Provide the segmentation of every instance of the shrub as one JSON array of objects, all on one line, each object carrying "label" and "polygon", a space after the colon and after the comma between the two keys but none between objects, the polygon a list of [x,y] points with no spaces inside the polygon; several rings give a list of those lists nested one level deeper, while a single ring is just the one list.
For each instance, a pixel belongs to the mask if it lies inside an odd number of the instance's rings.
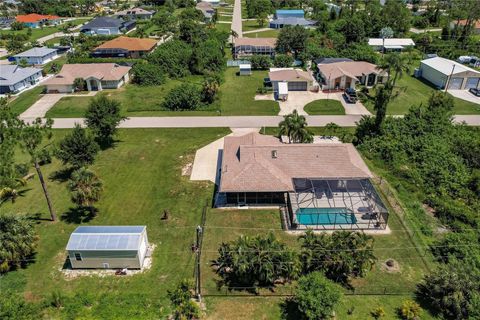
[{"label": "shrub", "polygon": [[148,61],[159,66],[162,70],[172,78],[180,78],[190,74],[189,67],[192,57],[192,48],[187,44],[179,40],[170,40],[158,47],[153,53],[148,56]]},{"label": "shrub", "polygon": [[95,135],[98,142],[110,144],[113,140],[113,135],[117,132],[117,127],[124,117],[120,115],[121,110],[119,101],[112,99],[110,99],[103,95],[101,95],[92,99],[85,115],[87,127],[90,128]]},{"label": "shrub", "polygon": [[420,313],[421,315],[421,310],[422,310],[419,304],[414,301],[410,300],[405,300],[402,305],[400,309],[400,314],[403,319],[408,320],[412,320],[419,319]]},{"label": "shrub", "polygon": [[202,101],[208,104],[212,104],[215,99],[219,90],[220,82],[220,80],[216,77],[208,77],[204,79],[204,81],[202,90],[202,94],[203,96]]},{"label": "shrub", "polygon": [[335,307],[342,295],[339,288],[329,280],[325,278],[323,274],[319,272],[314,272],[300,278],[299,278],[298,283],[293,300],[297,305],[299,311],[303,314],[306,319],[327,319],[331,317]]},{"label": "shrub", "polygon": [[173,307],[174,313],[173,315],[175,320],[186,319],[198,319],[200,316],[200,311],[198,305],[192,300],[194,297],[192,291],[192,283],[187,280],[183,280],[176,288],[167,292],[168,297]]},{"label": "shrub", "polygon": [[0,273],[4,273],[8,271],[13,267],[24,265],[28,262],[28,258],[33,254],[36,244],[37,238],[33,226],[30,221],[22,217],[10,215],[0,215]]},{"label": "shrub", "polygon": [[164,84],[166,80],[166,76],[162,70],[159,66],[151,63],[138,63],[133,66],[132,71],[132,82],[141,85],[149,86],[158,85]]},{"label": "shrub", "polygon": [[65,164],[69,163],[72,167],[77,168],[92,164],[99,150],[99,146],[95,141],[94,137],[90,132],[83,128],[78,124],[76,124],[73,130],[61,140],[55,153],[57,158],[61,160]]},{"label": "shrub", "polygon": [[375,307],[371,312],[372,317],[376,318],[374,319],[379,319],[386,316],[386,312],[384,311],[383,307]]},{"label": "shrub", "polygon": [[293,57],[289,55],[283,54],[277,54],[274,59],[274,63],[273,61],[274,66],[280,68],[284,68],[291,67],[294,61]]},{"label": "shrub", "polygon": [[25,29],[24,28],[24,24],[20,22],[16,21],[12,22],[10,26],[11,30],[17,31]]},{"label": "shrub", "polygon": [[75,91],[84,91],[86,87],[86,81],[82,78],[76,78],[75,80],[74,78],[73,86]]},{"label": "shrub", "polygon": [[195,110],[201,107],[202,95],[201,89],[196,85],[188,83],[184,83],[172,89],[167,95],[162,105],[163,109],[175,111],[188,110]]},{"label": "shrub", "polygon": [[269,56],[263,55],[254,55],[249,58],[253,71],[254,70],[267,70],[271,65],[271,59]]}]

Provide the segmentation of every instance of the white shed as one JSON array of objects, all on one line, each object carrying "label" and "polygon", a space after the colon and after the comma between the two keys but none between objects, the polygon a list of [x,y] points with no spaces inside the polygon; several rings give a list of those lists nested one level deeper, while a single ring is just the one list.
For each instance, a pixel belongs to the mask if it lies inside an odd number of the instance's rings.
[{"label": "white shed", "polygon": [[428,59],[422,60],[420,67],[421,77],[427,80],[439,88],[444,89],[446,86],[449,89],[458,90],[474,88],[480,88],[480,72],[454,61],[439,57],[435,57]]},{"label": "white shed", "polygon": [[240,64],[239,67],[239,74],[240,76],[247,75],[251,75],[252,73],[251,64]]},{"label": "white shed", "polygon": [[81,226],[76,228],[71,235],[66,248],[72,268],[77,269],[94,268],[115,269],[119,268],[140,269],[143,267],[145,258],[148,250],[148,240],[146,230],[146,226]]},{"label": "white shed", "polygon": [[278,82],[278,94],[277,99],[284,101],[288,99],[288,82]]}]

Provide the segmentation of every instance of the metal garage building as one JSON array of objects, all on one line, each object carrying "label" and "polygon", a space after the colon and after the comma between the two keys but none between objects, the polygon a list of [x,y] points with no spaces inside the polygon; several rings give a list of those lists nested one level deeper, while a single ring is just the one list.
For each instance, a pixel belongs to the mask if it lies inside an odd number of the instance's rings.
[{"label": "metal garage building", "polygon": [[474,88],[480,88],[480,72],[468,67],[454,61],[439,57],[435,57],[428,59],[422,60],[420,68],[421,73],[421,77],[427,80],[436,86],[442,89],[446,88],[454,90],[458,90]]},{"label": "metal garage building", "polygon": [[142,269],[146,255],[147,257],[148,242],[146,226],[79,226],[71,235],[66,249],[68,253],[72,268],[76,269],[81,268],[102,268],[107,269],[116,268]]}]

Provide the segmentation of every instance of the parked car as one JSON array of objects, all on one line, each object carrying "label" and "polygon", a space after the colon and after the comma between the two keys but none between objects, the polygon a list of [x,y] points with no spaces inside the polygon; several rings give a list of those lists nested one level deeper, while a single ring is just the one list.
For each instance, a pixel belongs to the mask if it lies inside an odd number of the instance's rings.
[{"label": "parked car", "polygon": [[351,88],[347,88],[345,91],[345,97],[347,102],[352,103],[356,103],[356,102],[358,99],[355,89]]},{"label": "parked car", "polygon": [[469,92],[478,97],[480,97],[480,89],[472,88],[471,89],[470,87]]}]

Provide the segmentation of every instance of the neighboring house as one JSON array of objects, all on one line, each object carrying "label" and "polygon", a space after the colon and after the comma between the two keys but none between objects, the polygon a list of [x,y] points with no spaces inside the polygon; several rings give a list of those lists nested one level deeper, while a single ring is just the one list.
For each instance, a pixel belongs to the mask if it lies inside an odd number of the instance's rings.
[{"label": "neighboring house", "polygon": [[249,38],[238,38],[234,39],[233,51],[233,55],[234,59],[236,59],[253,55],[268,55],[272,58],[275,54],[275,48],[277,40],[276,38]]},{"label": "neighboring house", "polygon": [[335,11],[336,15],[339,15],[341,10],[342,10],[342,7],[338,5],[331,3],[325,3],[325,5],[326,5],[329,12],[334,11]]},{"label": "neighboring house", "polygon": [[146,229],[146,226],[81,226],[76,228],[70,236],[66,249],[72,269],[117,269],[122,268],[135,269],[139,269],[143,268],[149,247]]},{"label": "neighboring house", "polygon": [[119,57],[136,58],[140,58],[145,56],[149,53],[155,48],[157,44],[157,40],[144,38],[135,38],[129,37],[122,36],[106,42],[102,44],[93,50],[92,55],[94,57]]},{"label": "neighboring house", "polygon": [[354,88],[357,83],[370,87],[386,81],[388,73],[386,71],[379,69],[376,65],[362,61],[340,61],[342,62],[324,63],[319,63],[317,66],[319,71],[319,75],[322,81],[322,90],[343,90],[349,88]]},{"label": "neighboring house", "polygon": [[104,89],[116,89],[129,81],[129,72],[131,68],[112,63],[94,63],[90,64],[65,64],[59,73],[45,82],[48,93],[69,93],[74,92],[74,81],[78,78],[85,80],[88,91],[101,91]]},{"label": "neighboring house", "polygon": [[271,68],[269,74],[269,78],[272,84],[274,95],[276,99],[283,99],[287,97],[289,91],[307,91],[313,89],[314,80],[312,76],[309,72],[297,69],[289,68]]},{"label": "neighboring house", "polygon": [[14,55],[13,57],[18,65],[24,60],[28,65],[42,65],[54,60],[59,57],[56,49],[45,47],[35,47],[33,48],[18,54]]},{"label": "neighboring house", "polygon": [[[473,24],[473,32],[476,34],[480,34],[480,20],[476,20]],[[459,22],[458,20],[458,25],[461,26],[465,26],[467,22],[467,20],[460,20]],[[457,21],[452,21],[450,25],[452,29],[457,25]]]},{"label": "neighboring house", "polygon": [[214,7],[218,7],[220,4],[220,0],[202,0],[202,2],[206,2],[210,4]]},{"label": "neighboring house", "polygon": [[136,25],[136,21],[125,21],[121,19],[117,18],[107,17],[97,17],[81,27],[80,32],[93,35],[97,34],[102,35],[113,35],[125,33],[133,29]]},{"label": "neighboring house", "polygon": [[317,21],[309,20],[304,18],[304,14],[305,14],[303,10],[276,10],[274,17],[274,19],[270,21],[270,28],[278,29],[288,25],[293,26],[298,25],[306,27],[311,27],[315,25]]},{"label": "neighboring house", "polygon": [[368,41],[368,45],[372,47],[376,51],[383,51],[385,48],[385,51],[398,51],[396,52],[402,51],[410,47],[414,47],[415,45],[414,41],[409,38],[370,38]]},{"label": "neighboring house", "polygon": [[212,4],[208,2],[204,1],[202,1],[196,4],[196,9],[200,11],[201,11],[204,16],[205,22],[210,22],[212,19],[215,13],[215,9],[214,9]]},{"label": "neighboring house", "polygon": [[449,89],[454,89],[458,90],[474,88],[480,88],[480,71],[468,67],[454,61],[439,57],[436,57],[428,59],[422,60],[420,66],[419,75],[437,87],[443,89],[446,87]]},{"label": "neighboring house", "polygon": [[42,77],[42,69],[30,67],[23,68],[17,65],[6,65],[0,64],[0,94],[15,93],[21,92],[23,90],[30,87],[38,82]]},{"label": "neighboring house", "polygon": [[141,20],[146,19],[151,19],[155,13],[154,11],[149,11],[142,8],[136,8],[128,9],[116,12],[114,16],[125,19],[125,18]]},{"label": "neighboring house", "polygon": [[4,17],[0,17],[0,29],[2,29],[9,28],[11,25],[15,20],[14,18]]},{"label": "neighboring house", "polygon": [[220,183],[215,205],[219,207],[236,207],[249,206],[256,207],[277,205],[285,208],[282,219],[289,228],[300,228],[311,227],[329,229],[343,228],[348,229],[386,229],[388,213],[370,181],[373,176],[360,155],[353,145],[339,142],[307,143],[283,143],[276,137],[254,133],[250,133],[242,136],[225,136],[220,174]]},{"label": "neighboring house", "polygon": [[32,13],[31,14],[23,15],[17,15],[16,17],[16,21],[19,22],[23,23],[26,27],[34,28],[38,28],[45,25],[57,25],[62,23],[62,18],[59,17],[54,15],[43,15]]},{"label": "neighboring house", "polygon": [[316,65],[321,64],[327,64],[341,62],[353,62],[354,60],[347,58],[331,58],[325,57],[327,58],[319,58],[314,60],[314,62]]}]

